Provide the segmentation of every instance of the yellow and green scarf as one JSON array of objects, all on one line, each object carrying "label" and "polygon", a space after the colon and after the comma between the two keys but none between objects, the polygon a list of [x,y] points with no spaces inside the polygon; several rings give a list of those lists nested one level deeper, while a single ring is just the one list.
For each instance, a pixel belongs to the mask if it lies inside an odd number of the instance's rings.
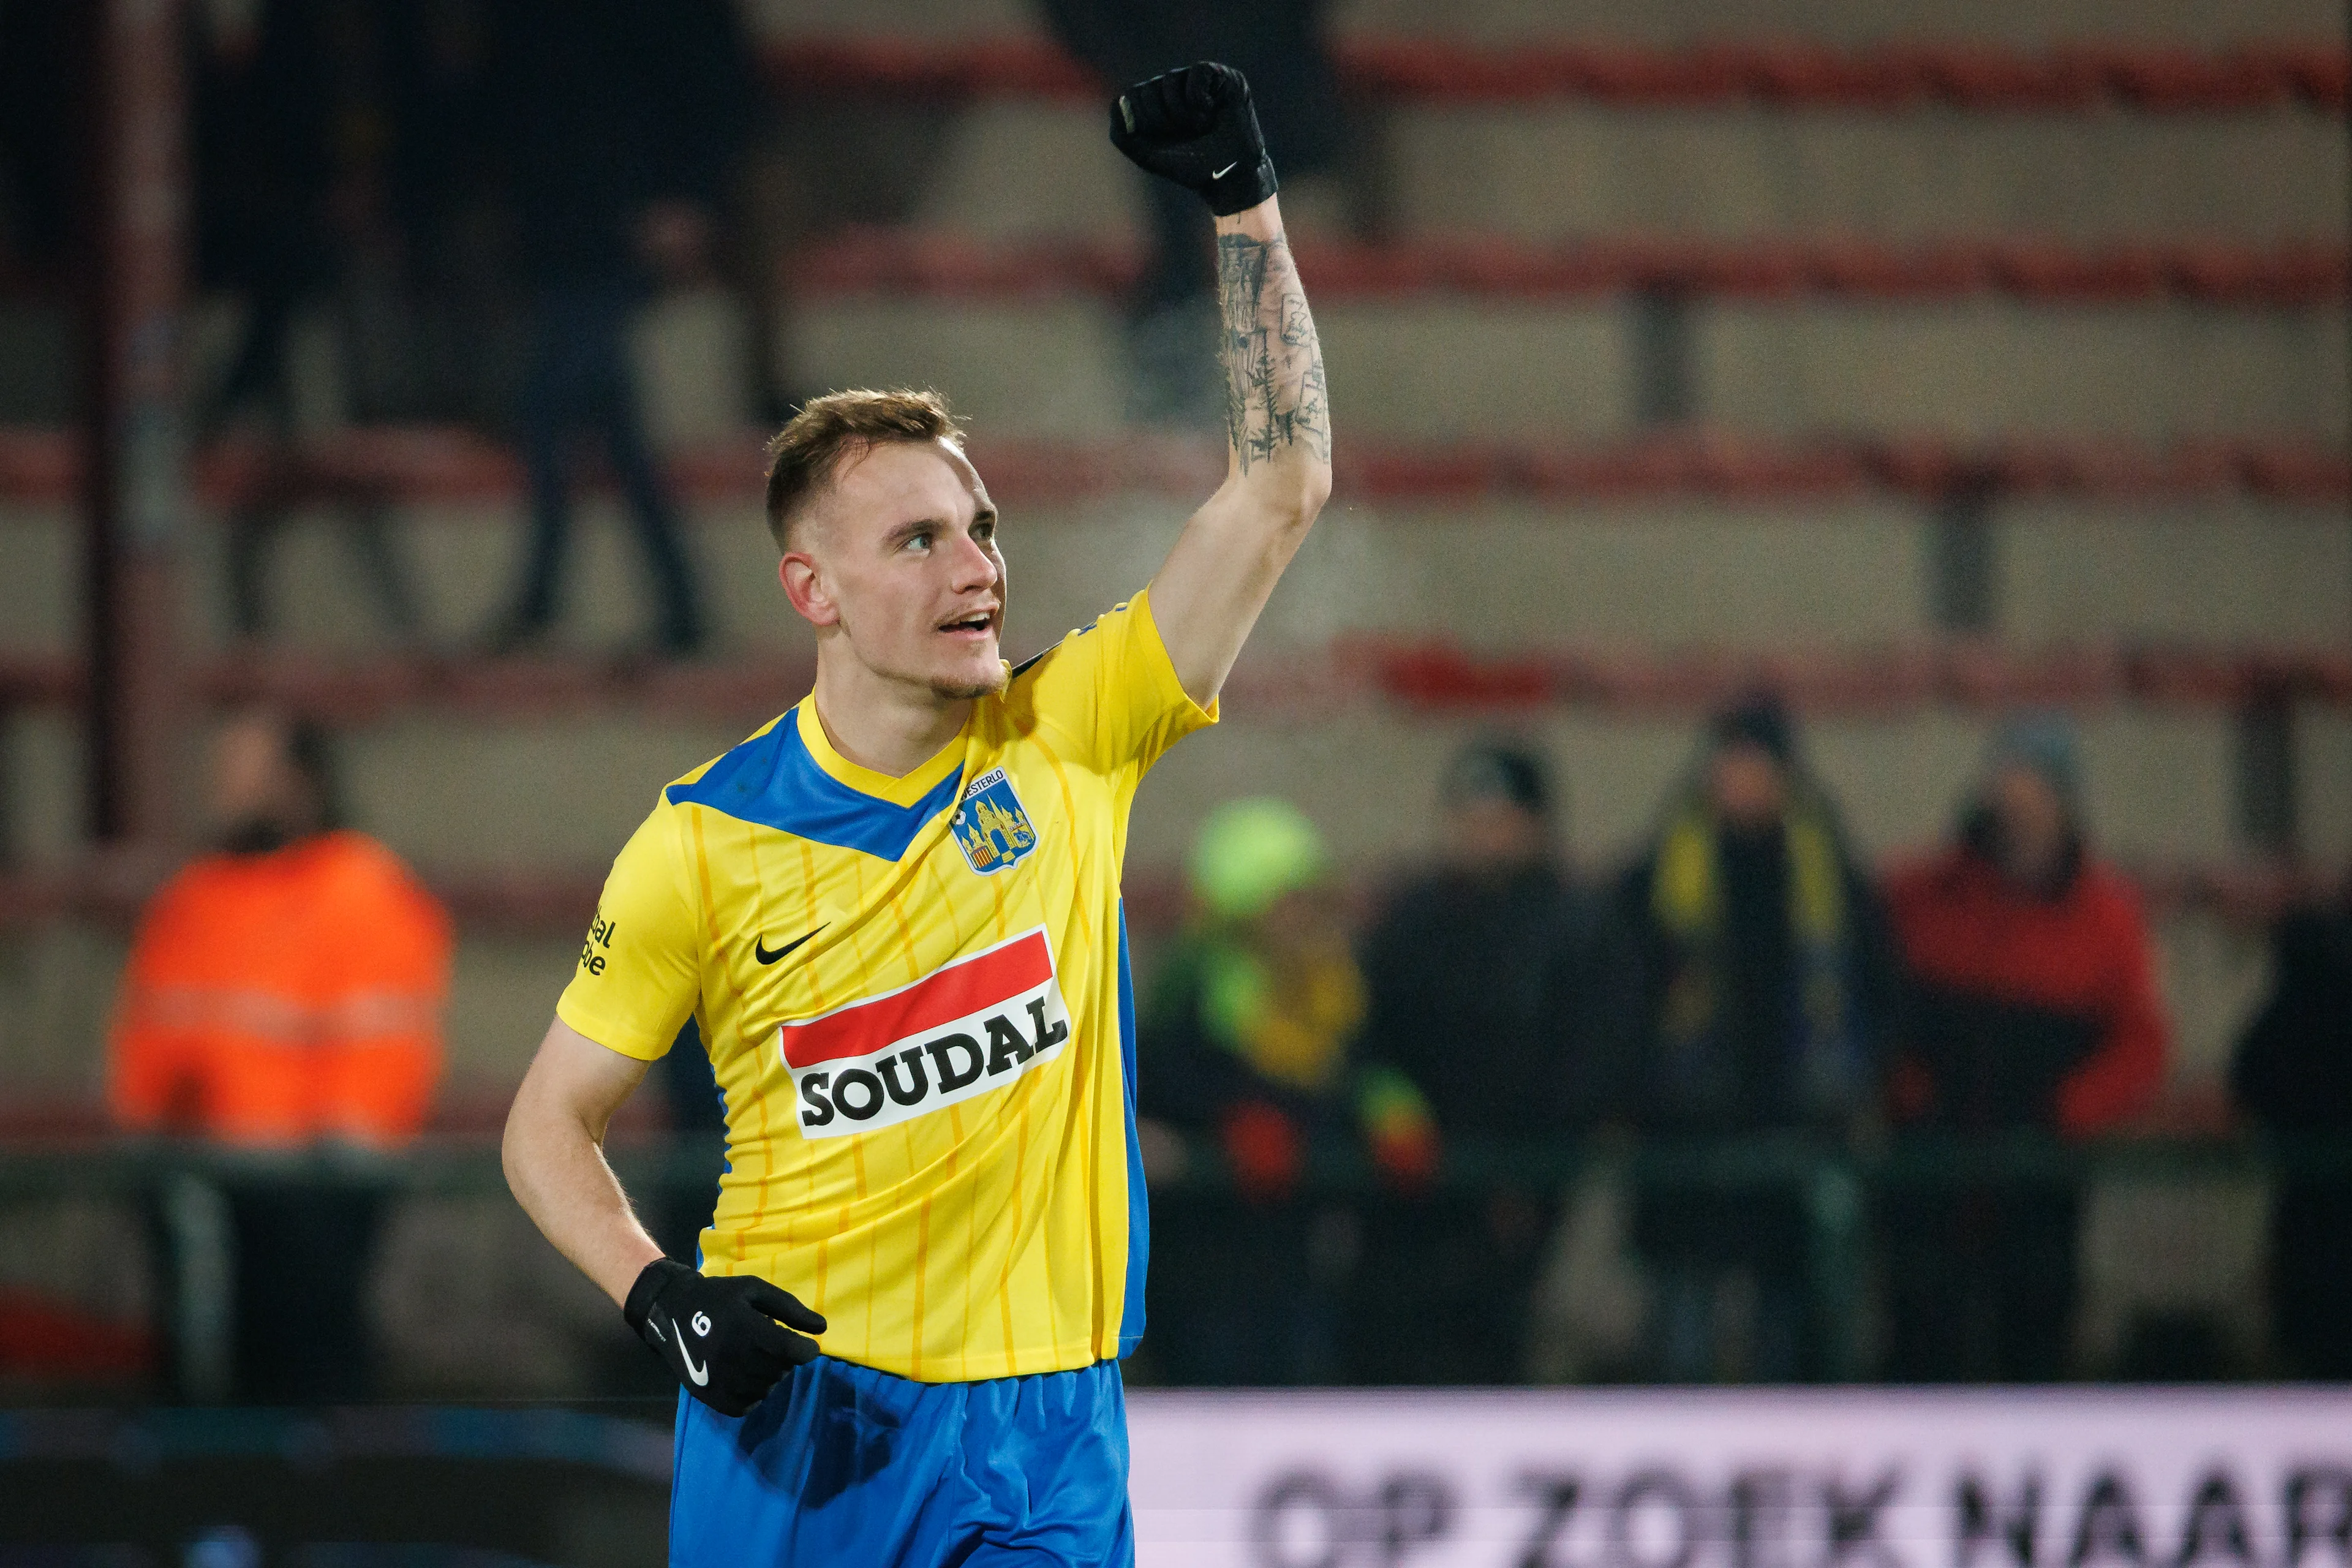
[{"label": "yellow and green scarf", "polygon": [[[1851,1005],[1850,962],[1851,914],[1839,839],[1824,802],[1806,792],[1793,793],[1783,826],[1789,867],[1789,920],[1798,963],[1798,1058],[1801,1100],[1809,1111],[1832,1114],[1846,1108],[1862,1087],[1861,1063]],[[1720,1019],[1725,899],[1718,829],[1702,799],[1692,797],[1676,809],[1661,835],[1650,899],[1651,915],[1684,955],[1668,984],[1660,1016],[1659,1040],[1670,1058],[1691,1062],[1713,1046]]]}]

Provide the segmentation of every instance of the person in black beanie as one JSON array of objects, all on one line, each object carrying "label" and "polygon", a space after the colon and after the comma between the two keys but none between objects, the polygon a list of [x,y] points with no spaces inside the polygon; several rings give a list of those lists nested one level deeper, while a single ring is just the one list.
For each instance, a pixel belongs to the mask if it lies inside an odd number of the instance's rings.
[{"label": "person in black beanie", "polygon": [[[1526,1144],[1566,1138],[1588,1127],[1599,1110],[1595,1066],[1597,906],[1561,857],[1553,789],[1540,757],[1516,742],[1486,740],[1454,757],[1441,784],[1442,840],[1438,864],[1396,889],[1363,943],[1370,1006],[1361,1048],[1368,1065],[1402,1072],[1429,1102],[1442,1140]],[[1559,1205],[1557,1192],[1531,1187],[1456,1197],[1434,1194],[1391,1195],[1371,1212],[1367,1247],[1381,1261],[1376,1283],[1350,1312],[1351,1371],[1366,1383],[1501,1384],[1522,1378],[1529,1305]],[[1442,1336],[1412,1331],[1412,1322],[1447,1324]]]},{"label": "person in black beanie", "polygon": [[[1709,1139],[1797,1131],[1842,1135],[1875,1093],[1877,1040],[1892,1004],[1892,963],[1879,907],[1823,789],[1799,761],[1792,722],[1778,699],[1760,693],[1727,707],[1714,718],[1698,767],[1668,803],[1649,847],[1615,889],[1611,975],[1618,1020],[1610,1036],[1627,1055],[1613,1078],[1630,1124],[1654,1138]],[[1819,1335],[1808,1292],[1809,1234],[1801,1194],[1781,1187],[1645,1192],[1635,1208],[1634,1244],[1654,1275],[1653,1372],[1665,1381],[1790,1381],[1820,1374]],[[1741,1318],[1740,1331],[1727,1343],[1721,1326]]]}]

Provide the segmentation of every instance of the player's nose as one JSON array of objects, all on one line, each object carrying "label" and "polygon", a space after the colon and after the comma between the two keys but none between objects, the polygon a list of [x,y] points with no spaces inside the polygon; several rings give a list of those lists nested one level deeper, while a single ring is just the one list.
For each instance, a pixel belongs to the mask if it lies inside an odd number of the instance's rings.
[{"label": "player's nose", "polygon": [[952,586],[958,594],[992,589],[999,585],[1000,573],[995,554],[968,534],[959,535],[951,555]]}]

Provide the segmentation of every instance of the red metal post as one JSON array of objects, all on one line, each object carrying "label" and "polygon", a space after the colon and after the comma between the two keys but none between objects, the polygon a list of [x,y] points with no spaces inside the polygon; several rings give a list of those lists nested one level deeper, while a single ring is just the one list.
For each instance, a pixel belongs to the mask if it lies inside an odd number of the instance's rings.
[{"label": "red metal post", "polygon": [[85,499],[86,729],[91,832],[100,841],[161,847],[174,827],[173,767],[184,688],[177,658],[175,567],[189,499],[181,407],[180,324],[188,190],[182,5],[178,0],[100,0],[91,7],[92,132],[85,344],[89,370],[83,446]]}]

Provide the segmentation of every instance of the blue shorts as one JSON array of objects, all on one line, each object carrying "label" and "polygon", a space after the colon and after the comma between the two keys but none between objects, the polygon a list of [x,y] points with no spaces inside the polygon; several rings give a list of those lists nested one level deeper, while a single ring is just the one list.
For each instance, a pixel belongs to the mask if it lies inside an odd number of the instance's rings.
[{"label": "blue shorts", "polygon": [[1060,1373],[956,1384],[922,1384],[826,1356],[795,1371],[746,1417],[726,1418],[681,1392],[676,1431],[670,1527],[671,1568],[767,1568],[771,1565],[857,1563],[908,1568],[957,1565],[1132,1564],[1134,1547],[1128,1489],[1129,1452],[1121,1377],[1115,1361]]}]

